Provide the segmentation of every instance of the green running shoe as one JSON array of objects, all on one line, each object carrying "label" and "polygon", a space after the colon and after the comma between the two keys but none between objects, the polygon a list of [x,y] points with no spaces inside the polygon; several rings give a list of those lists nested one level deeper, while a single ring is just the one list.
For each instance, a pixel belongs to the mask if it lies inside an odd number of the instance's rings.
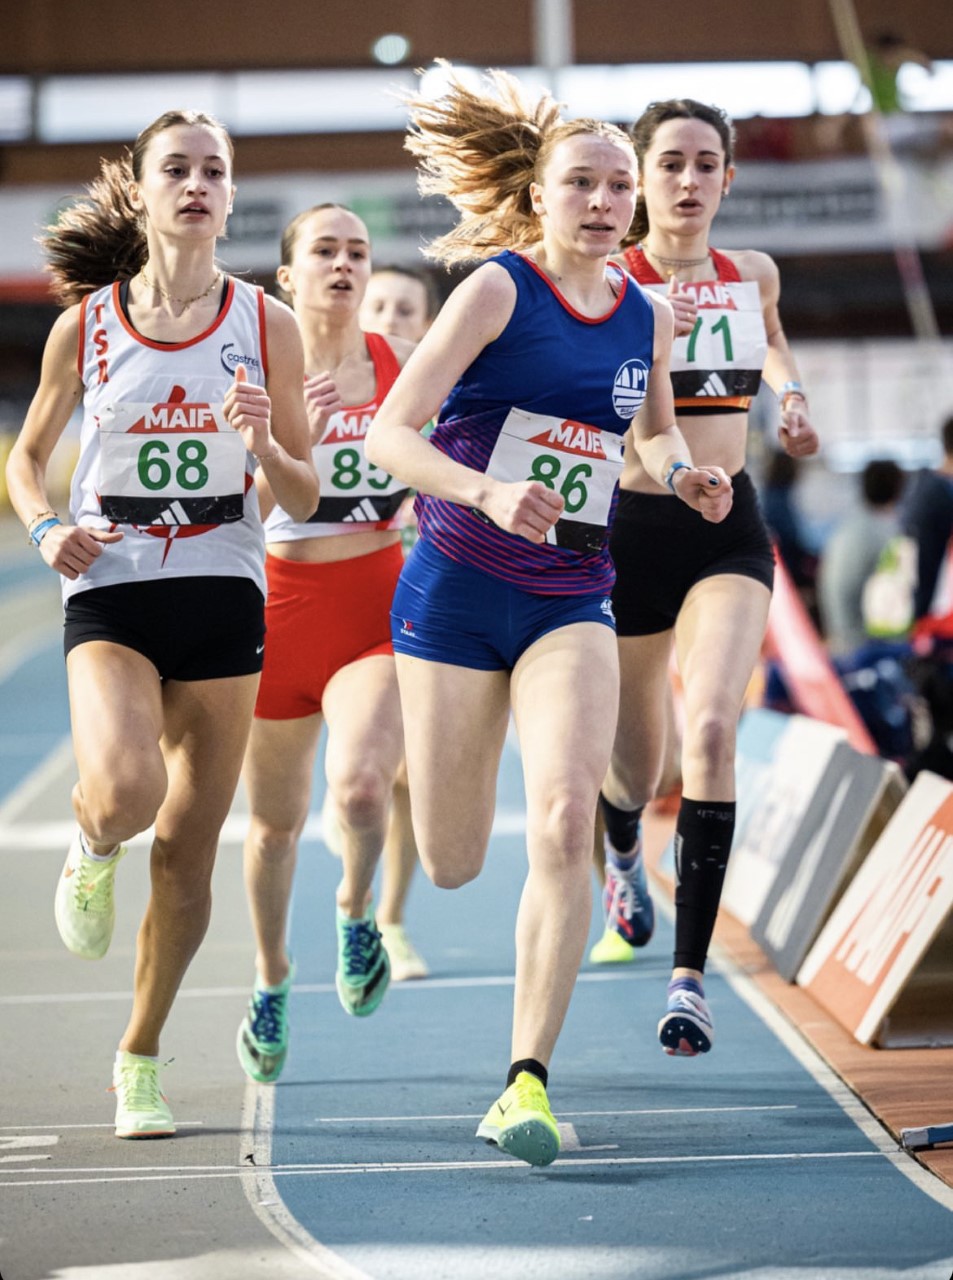
[{"label": "green running shoe", "polygon": [[116,1118],[115,1137],[127,1139],[161,1138],[175,1135],[175,1126],[167,1100],[160,1090],[157,1062],[151,1058],[133,1054],[119,1050],[114,1063],[112,1091],[116,1094]]},{"label": "green running shoe", "polygon": [[476,1131],[476,1135],[511,1155],[532,1165],[543,1166],[550,1164],[558,1155],[561,1144],[558,1126],[551,1111],[545,1087],[538,1077],[529,1072],[520,1072],[513,1083],[492,1106]]},{"label": "green running shoe", "polygon": [[273,1083],[280,1076],[288,1053],[289,1029],[287,1010],[288,997],[294,977],[295,968],[293,962],[286,978],[279,986],[265,987],[256,983],[249,1001],[247,1012],[239,1027],[236,1046],[240,1063],[248,1078],[259,1083]]},{"label": "green running shoe", "polygon": [[369,906],[363,918],[356,920],[347,917],[338,909],[336,913],[338,960],[336,975],[336,986],[340,1001],[346,1012],[354,1016],[367,1016],[374,1012],[381,1002],[390,982],[390,965],[387,953],[382,944],[382,936],[376,925],[373,909]]},{"label": "green running shoe", "polygon": [[95,960],[104,956],[110,944],[115,921],[113,887],[117,865],[127,852],[126,846],[120,845],[116,853],[107,860],[93,860],[83,850],[78,834],[70,847],[64,868],[57,885],[54,907],[55,920],[61,937],[68,950],[84,959]]}]

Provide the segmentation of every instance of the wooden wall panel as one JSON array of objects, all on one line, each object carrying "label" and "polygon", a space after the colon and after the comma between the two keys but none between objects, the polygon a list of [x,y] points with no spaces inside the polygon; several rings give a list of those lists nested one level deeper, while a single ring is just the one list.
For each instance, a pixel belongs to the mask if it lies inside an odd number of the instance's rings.
[{"label": "wooden wall panel", "polygon": [[[370,44],[380,35],[396,29],[412,40],[411,62],[420,65],[439,55],[480,65],[522,65],[534,61],[533,0],[479,0],[477,4],[438,0],[361,0],[280,0],[268,6],[254,0],[231,0],[227,6],[206,0],[33,0],[6,8],[0,52],[0,73],[91,73],[109,71],[371,66]],[[575,60],[585,62],[787,59],[817,60],[841,57],[827,0],[776,0],[770,7],[761,0],[685,0],[675,11],[630,0],[574,0]],[[859,22],[866,37],[888,28],[936,58],[953,58],[953,27],[950,0],[856,0]]]}]

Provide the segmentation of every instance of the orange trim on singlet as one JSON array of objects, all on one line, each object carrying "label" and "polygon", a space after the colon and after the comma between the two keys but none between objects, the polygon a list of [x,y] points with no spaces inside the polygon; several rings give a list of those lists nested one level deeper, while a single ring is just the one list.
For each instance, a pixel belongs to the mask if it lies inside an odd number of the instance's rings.
[{"label": "orange trim on singlet", "polygon": [[549,287],[560,303],[569,314],[580,321],[587,324],[601,324],[613,316],[623,301],[627,286],[627,276],[614,262],[606,264],[619,272],[621,287],[612,307],[600,317],[588,317],[577,311],[566,299],[557,287],[541,269],[528,257],[520,253],[516,253]]},{"label": "orange trim on singlet", "polygon": [[[676,410],[694,410],[698,416],[722,410],[737,412],[747,412],[750,408],[752,397],[694,397],[676,398],[674,402]],[[623,257],[634,278],[641,284],[662,284],[666,283],[648,260],[643,250],[638,245],[630,245],[623,251]],[[709,255],[716,272],[715,282],[728,283],[742,283],[742,278],[736,264],[726,255],[709,247]],[[704,285],[710,281],[691,281],[692,285]]]},{"label": "orange trim on singlet", "polygon": [[79,318],[79,327],[77,357],[77,371],[81,382],[83,379],[83,373],[85,353],[85,326],[88,300],[91,295],[87,293],[82,298],[80,303]]},{"label": "orange trim on singlet", "polygon": [[189,340],[177,343],[162,342],[149,339],[135,329],[126,316],[120,301],[120,281],[115,282],[112,286],[112,298],[114,309],[122,326],[130,337],[143,346],[156,351],[171,352],[187,349],[208,338],[221,326],[229,312],[235,293],[235,280],[227,276],[226,296],[225,301],[213,322],[207,329]]},{"label": "orange trim on singlet", "polygon": [[258,288],[257,302],[259,321],[259,335],[262,363],[262,372],[266,382],[268,377],[268,354],[267,333],[264,289]]}]

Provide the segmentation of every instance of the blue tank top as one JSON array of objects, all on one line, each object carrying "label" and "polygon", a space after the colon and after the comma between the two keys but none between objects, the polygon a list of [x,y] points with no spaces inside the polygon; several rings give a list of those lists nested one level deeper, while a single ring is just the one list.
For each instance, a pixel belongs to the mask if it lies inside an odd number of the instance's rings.
[{"label": "blue tank top", "polygon": [[456,461],[502,480],[538,479],[564,496],[565,511],[542,545],[504,531],[472,509],[424,494],[416,499],[420,535],[456,561],[475,567],[535,594],[566,595],[610,592],[615,575],[608,551],[608,529],[614,515],[622,456],[622,438],[643,402],[653,358],[654,316],[652,304],[632,279],[614,265],[607,268],[619,282],[616,301],[603,316],[593,319],[577,313],[533,262],[509,250],[491,259],[509,273],[517,288],[516,308],[501,336],[487,346],[463,374],[444,403],[430,442]]}]

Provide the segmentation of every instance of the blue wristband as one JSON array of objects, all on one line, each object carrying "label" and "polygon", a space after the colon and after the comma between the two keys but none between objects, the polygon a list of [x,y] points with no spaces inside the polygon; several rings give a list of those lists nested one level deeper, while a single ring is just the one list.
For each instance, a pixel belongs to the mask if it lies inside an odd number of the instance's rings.
[{"label": "blue wristband", "polygon": [[54,526],[62,523],[59,517],[53,516],[41,522],[29,531],[29,536],[30,540],[35,547],[39,548],[44,536]]},{"label": "blue wristband", "polygon": [[674,485],[674,477],[678,470],[683,469],[692,469],[691,465],[682,461],[675,461],[669,468],[664,478],[664,483],[674,495],[676,492]]},{"label": "blue wristband", "polygon": [[778,392],[777,396],[779,403],[783,406],[785,398],[789,395],[796,395],[806,401],[802,385],[799,381],[786,381]]}]

